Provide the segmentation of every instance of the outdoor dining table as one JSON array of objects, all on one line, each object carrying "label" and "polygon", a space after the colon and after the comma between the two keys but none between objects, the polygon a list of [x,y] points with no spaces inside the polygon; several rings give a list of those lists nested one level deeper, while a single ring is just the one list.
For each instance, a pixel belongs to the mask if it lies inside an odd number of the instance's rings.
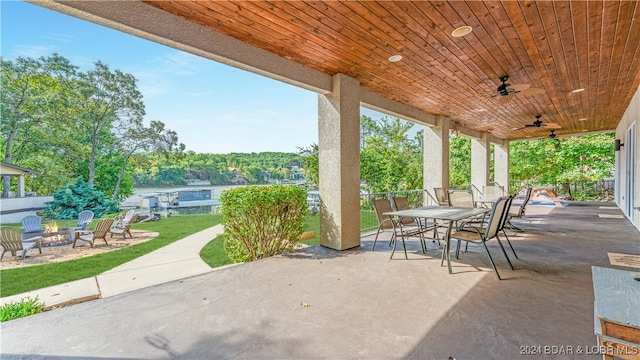
[{"label": "outdoor dining table", "polygon": [[[445,238],[445,246],[443,256],[446,257],[447,265],[449,274],[452,274],[452,271],[450,255],[450,238],[452,231],[454,222],[474,217],[488,213],[492,209],[488,208],[471,208],[461,207],[439,206],[426,206],[417,208],[389,212],[385,212],[384,215],[405,218],[403,217],[426,219],[431,219],[448,221],[448,226]],[[404,235],[401,230],[400,234],[404,240]]]}]

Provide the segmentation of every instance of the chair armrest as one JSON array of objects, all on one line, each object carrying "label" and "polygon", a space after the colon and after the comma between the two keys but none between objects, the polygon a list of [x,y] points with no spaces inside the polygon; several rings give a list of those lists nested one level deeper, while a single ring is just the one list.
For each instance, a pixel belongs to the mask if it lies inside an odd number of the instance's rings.
[{"label": "chair armrest", "polygon": [[40,241],[42,238],[42,236],[35,236],[37,237],[32,237],[27,239],[23,239],[22,241],[23,243],[34,242]]}]

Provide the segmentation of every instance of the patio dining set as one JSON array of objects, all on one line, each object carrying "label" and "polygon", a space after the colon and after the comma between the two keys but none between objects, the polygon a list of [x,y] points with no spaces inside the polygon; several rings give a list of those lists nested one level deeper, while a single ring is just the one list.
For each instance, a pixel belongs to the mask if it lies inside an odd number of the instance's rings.
[{"label": "patio dining set", "polygon": [[57,223],[53,222],[42,228],[42,219],[36,215],[28,215],[21,220],[22,230],[9,226],[0,226],[0,245],[2,249],[1,260],[8,251],[15,257],[17,252],[21,252],[21,259],[24,260],[28,251],[37,248],[42,255],[42,247],[51,246],[56,246],[72,244],[72,249],[80,242],[86,242],[93,248],[96,240],[102,239],[108,246],[107,235],[121,235],[125,240],[127,233],[131,239],[130,226],[137,221],[139,215],[131,209],[114,218],[108,218],[100,219],[96,224],[94,229],[90,230],[89,226],[94,218],[94,213],[90,210],[79,212],[76,226],[71,226],[68,222],[64,228],[59,228]]},{"label": "patio dining set", "polygon": [[482,196],[474,198],[473,192],[469,190],[447,190],[440,188],[434,188],[438,205],[411,208],[406,197],[394,197],[390,200],[386,198],[374,200],[374,206],[379,224],[371,251],[374,251],[380,232],[391,231],[392,235],[389,244],[393,249],[389,258],[393,259],[399,239],[402,243],[405,259],[408,259],[405,239],[418,237],[423,254],[427,251],[427,239],[439,244],[438,248],[442,249],[441,256],[441,267],[447,261],[448,272],[452,274],[451,257],[451,239],[456,240],[455,258],[459,258],[462,243],[465,243],[465,252],[470,242],[482,245],[498,278],[501,278],[489,249],[486,244],[490,239],[496,239],[510,267],[514,269],[500,237],[503,236],[517,260],[517,255],[508,237],[508,232],[525,231],[514,225],[510,220],[524,216],[526,206],[531,196],[532,188],[527,188],[523,200],[514,204],[517,194],[507,195],[500,186],[487,186],[483,188]]}]

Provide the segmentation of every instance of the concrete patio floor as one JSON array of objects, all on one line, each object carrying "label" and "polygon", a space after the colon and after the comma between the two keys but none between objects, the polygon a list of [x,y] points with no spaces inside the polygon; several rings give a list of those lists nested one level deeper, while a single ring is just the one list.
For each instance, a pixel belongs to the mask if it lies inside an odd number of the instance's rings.
[{"label": "concrete patio floor", "polygon": [[451,356],[458,359],[572,358],[599,359],[593,328],[593,295],[591,265],[611,267],[607,252],[640,254],[640,233],[624,218],[602,217],[598,215],[622,215],[619,210],[600,207],[614,205],[572,203],[567,207],[529,206],[526,216],[519,223],[527,232],[510,238],[520,260],[510,256],[517,270],[510,270],[494,239],[488,244],[503,280],[498,281],[484,253],[475,245],[454,262],[452,276],[440,264],[440,253],[433,244],[427,254],[422,254],[416,241],[409,241],[409,261],[399,252],[392,261],[386,241],[379,242],[374,252],[370,252],[373,236],[363,237],[361,248],[343,251],[312,247],[289,254],[231,267],[176,281],[67,307],[4,323],[1,327],[1,359],[26,358],[45,359],[172,359],[446,359]]}]

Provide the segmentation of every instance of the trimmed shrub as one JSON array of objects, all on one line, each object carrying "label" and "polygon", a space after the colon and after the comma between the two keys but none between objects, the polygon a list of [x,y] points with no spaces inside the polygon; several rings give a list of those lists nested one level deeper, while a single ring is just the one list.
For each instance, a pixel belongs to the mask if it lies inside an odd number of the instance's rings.
[{"label": "trimmed shrub", "polygon": [[3,322],[36,314],[41,313],[44,309],[44,303],[40,303],[37,295],[35,299],[29,298],[31,297],[23,298],[19,301],[13,301],[4,305],[0,309],[0,322]]},{"label": "trimmed shrub", "polygon": [[222,193],[220,197],[224,229],[224,249],[228,256],[235,262],[243,262],[255,260],[290,251],[294,248],[304,230],[304,224],[307,216],[306,189],[302,187],[277,185],[268,186],[250,186],[231,189]]},{"label": "trimmed shrub", "polygon": [[75,182],[64,187],[54,193],[54,200],[46,205],[48,206],[42,211],[46,219],[76,219],[79,213],[85,210],[90,210],[94,212],[94,218],[98,219],[107,214],[116,213],[120,211],[117,201],[110,200],[100,191],[92,187],[79,176]]}]

